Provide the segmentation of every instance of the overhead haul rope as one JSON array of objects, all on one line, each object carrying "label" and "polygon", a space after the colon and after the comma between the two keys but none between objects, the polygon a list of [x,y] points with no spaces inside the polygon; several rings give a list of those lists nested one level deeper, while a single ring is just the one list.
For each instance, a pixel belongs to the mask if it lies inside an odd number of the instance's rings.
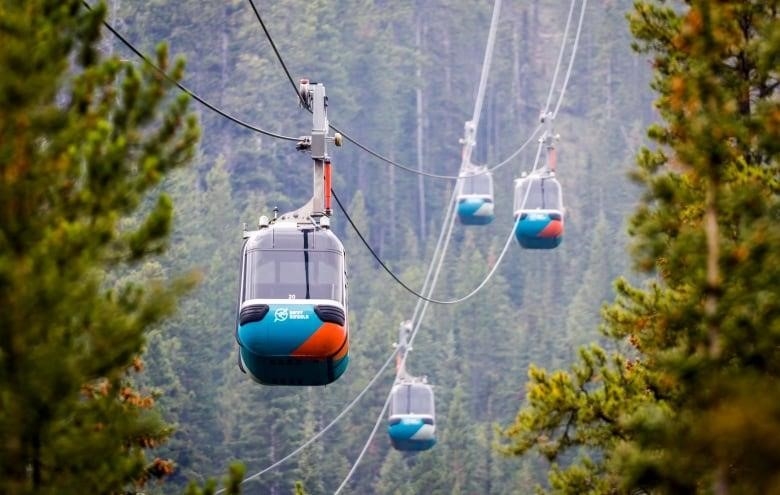
[{"label": "overhead haul rope", "polygon": [[[351,478],[373,439],[384,417],[392,397],[392,388],[387,397],[365,444],[346,477],[333,495],[338,495]],[[406,361],[414,340],[420,328],[430,301],[428,298],[420,298],[417,303],[412,321],[413,329],[410,336],[406,350],[401,358],[399,369],[405,369]],[[519,215],[498,259],[485,280],[475,291],[482,288],[499,266],[508,249],[519,220]],[[434,275],[428,292],[429,297],[433,291],[440,271],[446,250],[446,246],[438,259]],[[445,243],[448,243],[454,221],[454,213],[449,224]],[[542,144],[540,141],[535,160],[534,167],[535,167],[541,155]],[[528,197],[528,190],[523,201],[523,207]],[[430,268],[426,280],[426,284],[431,273]],[[453,198],[457,198],[456,189],[453,194]],[[454,208],[447,211],[454,212]]]},{"label": "overhead haul rope", "polygon": [[[423,285],[423,292],[430,296],[435,288],[436,283],[451,235],[452,227],[454,223],[456,201],[457,197],[457,188],[454,188],[444,222],[449,228],[442,228],[434,255]],[[392,397],[392,388],[391,388],[367,440],[347,475],[334,493],[336,495],[346,486],[360,463],[379,427]],[[420,327],[429,303],[429,300],[418,299],[412,319],[412,331],[407,345],[401,358],[396,375],[396,382],[398,379],[398,371],[405,369],[409,351]],[[437,269],[432,270],[435,264]],[[435,273],[432,278],[431,273]]]},{"label": "overhead haul rope", "polygon": [[[365,444],[346,477],[333,495],[338,495],[346,485],[364,456],[384,417],[392,396],[392,388],[387,397]],[[415,316],[419,316],[416,320],[413,315],[413,330],[409,339],[407,350],[401,358],[400,369],[404,369],[408,354],[408,349],[410,349],[420,327],[429,303],[438,301],[425,297],[420,296],[415,311]],[[520,218],[519,215],[496,262],[484,281],[474,291],[461,300],[472,296],[483,287],[496,271],[508,249]],[[438,261],[428,295],[433,292],[441,268],[445,253],[444,252],[438,257]],[[448,243],[454,219],[453,214],[448,229],[442,229],[442,233],[447,230],[446,243]],[[540,142],[536,156],[534,166],[535,168],[541,155],[542,143]],[[523,202],[523,207],[529,195],[527,190]],[[458,196],[454,192],[454,197]],[[431,269],[427,274],[430,275]],[[421,308],[418,313],[421,304]]]},{"label": "overhead haul rope", "polygon": [[[500,263],[500,259],[486,277],[474,290],[462,297],[447,301],[434,299],[414,290],[401,280],[382,260],[368,242],[351,218],[335,192],[331,190],[337,204],[364,245],[384,270],[401,286],[420,300],[432,303],[445,305],[456,304],[466,301],[478,293],[492,277]],[[478,94],[472,119],[473,124],[478,126],[487,80],[487,75],[490,65],[500,9],[501,0],[496,0],[488,38],[486,50],[483,60],[483,68],[478,89]],[[259,12],[253,0],[248,0],[256,17],[272,47],[283,70],[297,95],[299,94],[293,78]],[[480,175],[489,173],[508,163],[521,152],[532,140],[541,128],[540,124],[532,133],[530,137],[509,157],[497,165],[474,175]],[[405,167],[390,160],[385,160],[410,171],[428,176],[455,180],[460,179],[461,175],[455,176],[431,174]],[[384,159],[382,156],[348,137],[344,132],[331,124],[331,128],[361,148],[375,156]],[[508,241],[501,253],[503,257],[509,244]],[[454,215],[447,228],[451,232]],[[446,242],[450,242],[448,233]],[[457,187],[453,194],[456,195]]]},{"label": "overhead haul rope", "polygon": [[[274,138],[296,142],[301,139],[297,137],[286,136],[262,129],[231,115],[210,103],[169,75],[161,68],[154,63],[113,27],[105,19],[102,24],[118,39],[137,56],[163,76],[163,77],[176,86],[183,92],[191,97],[205,107],[227,119],[249,130]],[[84,0],[83,4],[89,11],[93,10],[92,6]]]},{"label": "overhead haul rope", "polygon": [[[432,289],[425,295],[427,281],[431,273],[430,269],[422,290],[418,292],[411,288],[389,269],[368,242],[354,222],[334,191],[331,191],[337,204],[364,245],[379,264],[394,280],[406,290],[418,298],[415,314],[416,315],[422,302],[446,305],[458,304],[469,299],[478,293],[490,280],[496,271],[508,249],[514,231],[513,227],[498,259],[484,279],[470,292],[464,296],[450,300],[440,300],[431,298]],[[487,46],[483,60],[482,70],[474,112],[471,122],[477,127],[480,119],[480,111],[483,101],[491,59],[500,10],[501,0],[496,0],[493,12]],[[441,233],[446,233],[443,251],[441,260],[446,252],[454,222],[454,210],[457,191],[457,186],[453,193]],[[502,165],[521,152],[533,140],[541,125],[535,129],[531,135],[511,157],[489,171]],[[440,252],[442,236],[440,235],[430,268],[435,266],[436,255]],[[461,166],[461,171],[469,158],[469,154],[464,154]],[[435,279],[441,267],[441,262],[438,262]],[[539,157],[538,151],[536,161]]]},{"label": "overhead haul rope", "polygon": [[[566,73],[562,85],[554,110],[550,113],[550,107],[555,85],[562,61],[575,4],[576,0],[572,0],[570,7],[564,32],[564,41],[562,42],[554,72],[553,80],[549,91],[544,111],[542,115],[544,119],[549,119],[548,126],[554,121],[561,107],[566,91],[574,63],[583,24],[584,16],[587,5],[587,0],[582,0],[576,33],[574,39]],[[541,139],[552,138],[548,133],[549,127],[545,131]],[[535,162],[531,172],[535,172],[539,163],[537,159]],[[524,199],[524,204],[530,190],[529,188]],[[541,152],[541,146],[538,151]]]},{"label": "overhead haul rope", "polygon": [[[394,351],[374,377],[369,382],[366,386],[350,404],[329,424],[318,433],[287,456],[261,471],[243,480],[242,484],[255,479],[266,472],[276,467],[294,456],[319,438],[346,414],[368,390],[389,365],[395,355]],[[441,252],[438,261],[432,283],[431,283],[428,292],[429,296],[432,293],[441,268],[444,256],[444,252],[451,236],[451,230],[454,223],[454,208],[448,208],[444,223],[449,225],[447,229],[442,229],[434,256],[436,259],[436,251]],[[391,396],[389,393],[369,438],[347,477],[338,489],[336,493],[340,492],[346,484],[362,458],[367,448],[374,436],[383,417],[389,403]],[[427,297],[419,297],[415,312],[414,321],[417,316],[409,342],[410,347],[419,330],[423,318],[429,302],[437,302]],[[374,256],[377,261],[402,285],[409,290],[417,294],[399,280],[394,275],[378,257],[365,240],[347,214],[334,192],[334,197],[345,215],[353,226],[361,239]],[[481,287],[485,285],[497,268],[506,252],[509,244],[511,243],[511,234],[502,251],[501,255],[486,279],[474,292],[478,291]],[[491,169],[492,170],[507,163],[524,149],[541,127],[540,125],[534,131],[531,137],[511,156],[505,162],[498,165]],[[423,288],[423,293],[433,271],[429,269]],[[541,142],[536,155],[534,166],[535,168],[540,156],[541,150]],[[452,196],[451,203],[454,206],[457,193],[455,189]],[[446,238],[445,243],[445,248],[440,251],[440,244],[443,238]],[[567,83],[571,71],[571,64],[567,71],[566,81]],[[559,108],[562,101],[563,95],[560,96],[556,110]],[[404,353],[401,363],[405,363],[408,353]],[[290,81],[294,84],[285,66],[283,65]],[[274,43],[274,49],[279,57],[282,64],[284,64],[276,49]],[[573,64],[574,55],[573,53],[569,63]],[[581,12],[580,23],[581,28],[583,16]],[[255,8],[256,15],[262,24],[262,22]],[[226,491],[223,489],[216,492],[218,494]],[[249,0],[254,9],[254,3]],[[527,197],[527,193],[523,202],[524,204]],[[580,28],[576,36],[579,37]],[[422,303],[422,310],[418,311]],[[472,295],[465,296],[464,300]],[[449,176],[456,179],[460,177]],[[447,231],[447,236],[442,235]],[[412,169],[409,169],[414,172],[418,172]],[[576,40],[575,42],[575,52],[576,50]]]},{"label": "overhead haul rope", "polygon": [[[384,416],[392,396],[392,389],[391,389],[374,426],[361,452],[352,467],[346,478],[334,493],[338,494],[350,479],[368,448]],[[519,221],[519,216],[515,223],[515,226],[510,234],[498,259],[488,275],[481,285],[476,288],[469,296],[473,295],[484,286],[499,266],[511,243],[514,233],[514,229]],[[416,323],[414,330],[409,340],[409,346],[411,347],[413,341],[421,325],[425,310],[427,309],[427,305],[430,300],[426,298],[423,308],[420,313],[420,316]],[[407,350],[401,359],[401,363],[400,368],[404,369],[408,354]],[[431,286],[431,292],[435,285],[435,281]],[[439,258],[443,259],[443,255]]]},{"label": "overhead haul rope", "polygon": [[[392,396],[392,388],[374,425],[370,434],[352,468],[334,494],[339,494],[346,485],[358,466],[375,435],[384,416]],[[572,68],[583,21],[587,0],[583,0],[578,27],[564,83],[556,107],[553,118],[560,108]],[[566,42],[567,34],[574,5],[577,0],[572,0],[566,28],[563,38],[561,53]],[[490,277],[500,263],[511,241],[511,234],[499,258],[491,271]],[[544,141],[540,139],[533,167],[534,171],[539,162]],[[422,316],[418,321],[409,340],[410,348],[422,321]],[[525,206],[530,190],[529,186],[523,199],[521,209]],[[405,362],[408,354],[407,350],[401,360],[401,368],[405,367]],[[422,311],[423,315],[429,301],[426,299]],[[550,96],[552,93],[555,81],[555,77],[551,85]],[[514,231],[520,219],[519,215],[515,222]],[[558,66],[561,62],[561,55],[559,55]],[[556,67],[555,71],[556,75],[560,67]],[[500,4],[500,0],[496,0],[496,4]],[[547,106],[549,110],[549,96]],[[418,300],[418,305],[423,301]]]},{"label": "overhead haul rope", "polygon": [[[344,416],[350,411],[359,400],[383,373],[392,361],[397,351],[397,350],[392,353],[388,359],[360,393],[329,424],[289,454],[278,461],[250,476],[241,481],[241,485],[259,477],[266,472],[275,468],[293,457],[322,436]],[[454,223],[454,214],[457,196],[457,189],[454,189],[450,201],[445,218],[444,223],[448,228],[441,231],[434,254],[434,259],[436,259],[436,254],[439,253],[437,268],[432,282],[429,287],[429,281],[431,281],[431,274],[434,270],[429,270],[426,276],[422,291],[431,294],[434,288],[441,266],[451,234],[452,227]],[[349,216],[334,191],[332,191],[333,196],[353,227],[379,263],[403,286],[416,294],[412,289],[407,286],[391,272],[368,244]],[[428,301],[425,304],[415,327],[410,340],[410,346],[419,328],[422,317],[427,307]],[[523,149],[528,145],[538,130],[537,128],[534,133],[515,154],[519,153]],[[268,33],[253,3],[251,4],[266,33]],[[413,319],[414,321],[417,317],[421,301],[418,298],[418,302]],[[280,57],[280,60],[290,80],[289,72]],[[214,493],[217,495],[223,493],[226,489],[221,489]],[[403,354],[402,363],[405,363],[407,354]],[[274,49],[278,57],[278,51],[273,43]],[[444,247],[442,250],[442,242],[444,242]],[[430,266],[433,267],[434,263]]]},{"label": "overhead haul rope", "polygon": [[563,101],[571,73],[574,63],[574,59],[577,51],[584,18],[584,16],[588,0],[583,0],[579,18],[578,25],[567,70],[561,91],[554,111],[553,112],[553,118],[556,117]]},{"label": "overhead haul rope", "polygon": [[[272,470],[292,458],[321,437],[328,431],[350,411],[365,394],[393,361],[398,349],[394,349],[383,365],[355,398],[326,426],[297,448],[284,457],[254,474],[242,480],[240,484],[244,484],[257,478],[269,471]],[[223,488],[216,491],[215,495],[225,492],[227,488]]]},{"label": "overhead haul rope", "polygon": [[[345,131],[330,123],[329,126],[333,131],[341,134],[343,138],[351,143],[363,151],[380,160],[405,171],[430,178],[446,180],[457,180],[462,177],[450,175],[425,172],[399,163],[385,156],[361,143]],[[301,98],[296,84],[274,41],[253,0],[248,0],[251,6],[256,18],[271,46],[287,78],[296,94],[298,99]],[[512,161],[525,147],[527,143],[524,143],[508,157],[497,164],[487,169],[477,173],[473,176],[484,175],[502,167]],[[541,126],[532,131],[534,135],[538,132]],[[306,109],[306,104],[302,106]],[[479,117],[477,113],[477,121]]]},{"label": "overhead haul rope", "polygon": [[[467,300],[475,295],[489,282],[499,265],[509,243],[506,244],[500,258],[483,280],[471,291],[464,296],[449,300],[434,299],[429,296],[424,295],[425,291],[419,292],[414,290],[401,280],[383,261],[372,247],[351,218],[345,207],[340,201],[335,191],[331,190],[334,198],[337,204],[347,220],[361,241],[381,267],[402,287],[420,300],[425,302],[443,305],[451,305],[458,304]],[[447,231],[451,232],[455,215],[448,215],[449,220],[445,220],[442,232]],[[454,187],[452,204],[457,197],[457,188]],[[520,151],[531,142],[533,136],[524,143]],[[451,213],[454,209],[451,205],[447,211]],[[448,232],[446,241],[448,244],[450,235]],[[509,240],[513,234],[510,232]]]},{"label": "overhead haul rope", "polygon": [[[334,198],[361,240],[381,266],[404,288],[418,297],[418,301],[412,318],[413,328],[409,341],[410,348],[420,328],[429,302],[438,302],[429,298],[435,286],[443,261],[446,248],[440,249],[441,241],[446,238],[445,245],[449,240],[454,222],[454,208],[448,207],[444,222],[447,227],[442,229],[434,254],[435,260],[437,252],[441,252],[437,263],[432,261],[431,267],[436,266],[435,270],[429,269],[423,286],[422,293],[428,292],[428,296],[424,296],[410,288],[393,274],[376,254],[354,224],[335,193],[333,192]],[[244,479],[242,484],[257,478],[266,472],[275,468],[296,455],[322,436],[350,411],[387,368],[394,358],[396,351],[394,351],[380,369],[353,401],[323,429],[282,459],[260,471]],[[337,495],[348,482],[360,462],[377,431],[385,414],[391,398],[389,393],[366,443],[347,476],[336,491]],[[559,110],[571,72],[583,21],[585,8],[587,0],[584,0],[580,15],[574,46],[561,93],[558,100],[554,114]],[[511,241],[511,234],[499,258],[486,279],[475,291],[484,286],[500,264]],[[509,161],[522,151],[530,142],[542,126],[538,126],[526,142],[511,156],[505,161],[490,170],[494,170]],[[534,162],[534,170],[537,166],[541,154],[542,146],[540,142]],[[457,196],[457,189],[454,189],[450,203],[452,207]],[[401,359],[402,368],[405,364],[409,352],[405,352]],[[288,77],[292,81],[283,61],[277,53]],[[432,272],[436,272],[429,287],[429,280]],[[553,89],[552,84],[548,99],[548,108]],[[523,200],[524,205],[528,197],[528,190]],[[222,493],[226,490],[222,489],[217,491],[215,495]],[[570,9],[569,19],[574,5],[574,0]],[[262,21],[256,11],[258,18],[262,25]],[[556,73],[560,69],[556,67]],[[567,21],[567,32],[569,20]],[[408,169],[413,172],[417,170]]]},{"label": "overhead haul rope", "polygon": [[[413,318],[413,329],[400,361],[396,374],[396,381],[401,370],[405,370],[409,351],[418,332],[430,302],[439,302],[430,298],[435,288],[451,237],[452,229],[454,224],[459,184],[455,185],[445,219],[446,228],[442,228],[432,262],[426,276],[426,283],[430,280],[426,297],[417,300]],[[471,123],[475,131],[478,127],[490,67],[502,0],[495,0],[492,15],[477,94],[474,106]],[[391,388],[374,425],[362,449],[345,478],[333,494],[338,495],[350,480],[360,463],[376,433],[385,414],[392,397],[393,389]],[[461,298],[451,303],[461,302],[471,297],[484,287],[496,271],[508,249],[517,223],[517,220],[498,259],[484,280],[472,292]],[[460,168],[459,175],[470,160],[471,152],[474,142],[466,142]],[[523,147],[533,139],[532,135]]]},{"label": "overhead haul rope", "polygon": [[[393,361],[399,349],[394,349],[384,364],[356,397],[325,427],[289,454],[265,468],[242,480],[240,484],[244,484],[257,478],[269,471],[275,468],[292,458],[321,437],[348,413],[366,393]],[[431,272],[429,272],[424,284],[423,293],[428,283]],[[453,212],[454,208],[447,208],[448,215],[445,220],[445,224],[449,218],[449,214]],[[226,491],[226,487],[215,492],[215,495],[218,495]],[[440,235],[437,245],[437,250],[443,239],[443,235]],[[456,193],[451,199],[451,204],[455,205]],[[419,326],[419,323],[413,333],[413,336]],[[446,229],[442,229],[443,234]],[[337,203],[339,198],[336,198]]]},{"label": "overhead haul rope", "polygon": [[557,79],[561,65],[566,44],[565,42],[568,36],[576,0],[572,0],[568,13],[563,35],[563,41],[560,47],[557,60],[545,105],[544,113],[546,114],[549,110],[550,105],[552,100],[552,96],[557,82]]}]

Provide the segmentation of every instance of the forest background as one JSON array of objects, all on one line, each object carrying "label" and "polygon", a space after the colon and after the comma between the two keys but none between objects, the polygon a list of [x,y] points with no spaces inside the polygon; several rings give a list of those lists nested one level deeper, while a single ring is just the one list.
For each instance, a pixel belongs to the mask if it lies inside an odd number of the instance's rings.
[{"label": "forest background", "polygon": [[[435,386],[439,442],[432,451],[407,457],[393,450],[381,429],[347,488],[347,493],[518,493],[546,479],[546,460],[509,458],[495,450],[496,426],[508,427],[524,399],[528,365],[560,367],[574,359],[576,347],[598,339],[599,306],[612,299],[612,280],[627,271],[625,221],[638,195],[626,176],[652,115],[648,62],[631,51],[627,21],[628,1],[595,1],[588,4],[572,74],[554,129],[559,133],[559,175],[567,211],[565,241],[556,251],[524,251],[514,244],[493,280],[477,297],[454,307],[430,307],[408,362],[410,373],[424,375]],[[410,317],[416,300],[383,273],[337,210],[331,223],[347,247],[350,282],[351,363],[345,376],[328,387],[299,389],[258,386],[237,370],[234,325],[241,228],[276,206],[283,212],[296,208],[311,196],[311,160],[291,143],[255,134],[193,104],[200,117],[203,135],[195,164],[166,182],[175,203],[175,231],[167,256],[142,268],[147,273],[177,273],[196,267],[204,274],[201,286],[184,301],[175,317],[150,335],[142,386],[158,390],[165,417],[177,430],[158,455],[176,460],[177,473],[159,492],[176,492],[185,482],[221,475],[233,459],[243,460],[250,475],[281,459],[332,420],[367,383],[392,352],[399,322]],[[493,2],[371,2],[366,1],[258,2],[260,13],[293,76],[324,82],[329,96],[329,120],[362,143],[403,164],[437,174],[457,175],[463,126],[473,109]],[[109,22],[146,54],[161,40],[187,59],[186,85],[208,101],[267,130],[293,136],[308,134],[312,117],[297,107],[294,92],[247,2],[141,2],[109,1]],[[377,253],[411,286],[420,288],[442,221],[452,182],[419,177],[389,165],[348,144],[332,149],[336,192]],[[537,126],[550,88],[569,9],[569,2],[504,2],[474,157],[476,163],[496,164],[518,148]],[[359,454],[393,381],[388,371],[351,412],[320,440],[289,461],[244,486],[245,493],[290,494],[297,479],[309,493],[332,493]],[[435,296],[444,299],[466,294],[484,278],[512,229],[512,180],[533,165],[536,143],[495,174],[497,220],[487,227],[457,227]],[[134,55],[106,32],[105,48],[139,64]],[[563,69],[572,49],[577,8],[566,47]],[[417,134],[422,138],[422,163],[417,163]],[[563,73],[552,93],[558,99]]]},{"label": "forest background", "polygon": [[[497,428],[511,424],[524,399],[529,364],[555,369],[573,361],[578,346],[598,339],[599,307],[613,298],[612,281],[629,270],[624,224],[639,195],[626,177],[649,122],[654,120],[647,59],[632,53],[625,15],[632,2],[603,0],[589,2],[573,70],[554,130],[560,133],[558,170],[567,210],[565,241],[555,251],[531,252],[514,245],[492,281],[477,297],[454,307],[431,307],[407,364],[411,374],[424,375],[435,386],[439,442],[433,450],[407,457],[391,449],[385,434],[377,435],[347,488],[346,493],[519,493],[546,479],[547,462],[539,458],[506,457],[496,449]],[[233,460],[242,460],[250,475],[282,458],[331,421],[371,379],[393,350],[399,322],[410,317],[416,300],[384,274],[337,210],[333,228],[344,241],[349,255],[351,352],[350,368],[338,382],[323,388],[279,388],[258,386],[237,370],[234,325],[241,228],[276,206],[283,212],[303,204],[311,194],[310,159],[291,143],[255,134],[195,105],[203,133],[193,166],[175,173],[163,186],[174,197],[175,229],[167,255],[138,267],[138,277],[183,273],[196,267],[203,281],[181,304],[177,315],[150,333],[138,388],[157,391],[162,412],[177,431],[155,454],[176,461],[177,471],[167,484],[147,487],[147,493],[178,493],[187,482],[222,475]],[[493,2],[418,1],[409,3],[349,0],[258,2],[263,18],[294,78],[307,77],[327,85],[330,122],[391,159],[436,174],[457,175],[463,125],[471,116]],[[205,99],[262,128],[290,136],[306,135],[311,127],[310,115],[298,108],[292,89],[247,1],[191,2],[110,0],[108,21],[144,52],[151,54],[158,42],[167,41],[171,53],[188,59],[184,83]],[[421,286],[453,183],[409,174],[348,145],[332,149],[336,192],[377,253],[412,287]],[[551,85],[569,8],[565,1],[504,2],[474,161],[494,165],[515,151],[536,128]],[[244,485],[245,493],[290,494],[299,479],[308,493],[330,493],[339,485],[365,442],[394,379],[389,371],[338,425],[294,459]],[[435,297],[462,296],[478,284],[492,266],[512,227],[512,180],[533,164],[536,147],[532,146],[495,174],[497,220],[488,227],[457,227]],[[101,48],[138,65],[139,60],[106,32]],[[422,160],[418,163],[417,138],[421,137]],[[570,36],[564,62],[573,47]]]}]

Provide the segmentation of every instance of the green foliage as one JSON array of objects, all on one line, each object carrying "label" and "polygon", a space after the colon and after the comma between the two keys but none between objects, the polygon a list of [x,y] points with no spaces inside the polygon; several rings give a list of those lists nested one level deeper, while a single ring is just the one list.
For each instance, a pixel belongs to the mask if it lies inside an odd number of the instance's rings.
[{"label": "green foliage", "polygon": [[[0,10],[0,227],[0,461],[0,493],[108,493],[170,473],[170,462],[159,459],[149,464],[144,453],[170,435],[170,428],[161,421],[152,397],[129,386],[128,370],[140,371],[145,331],[172,312],[178,296],[194,285],[194,277],[125,279],[113,283],[117,275],[142,259],[165,248],[171,221],[171,198],[154,192],[164,175],[191,159],[199,132],[195,118],[187,113],[187,97],[168,98],[166,79],[153,69],[136,70],[114,58],[103,59],[96,49],[105,7],[85,10],[79,1],[33,1],[21,3],[5,2]],[[160,47],[155,60],[175,81],[183,77],[183,61],[168,68],[166,48]]]},{"label": "green foliage", "polygon": [[[647,191],[631,222],[634,259],[638,269],[656,276],[640,289],[618,279],[616,302],[604,310],[604,332],[622,351],[610,356],[598,347],[581,350],[579,362],[569,371],[548,372],[532,367],[525,406],[505,433],[510,441],[506,452],[517,455],[535,448],[550,459],[569,465],[549,472],[552,493],[620,493],[642,488],[664,493],[774,493],[780,486],[774,467],[780,460],[780,445],[774,441],[780,431],[777,402],[763,399],[777,394],[780,334],[777,288],[780,229],[778,225],[778,158],[776,117],[780,111],[776,96],[778,57],[776,38],[780,18],[775,2],[693,2],[678,10],[662,2],[637,2],[630,19],[636,50],[654,55],[654,88],[660,95],[657,106],[666,124],[650,127],[649,134],[662,148],[640,151],[634,177]],[[584,453],[579,461],[572,461],[575,452]]]},{"label": "green foliage", "polygon": [[[229,466],[228,476],[224,481],[225,487],[219,492],[227,495],[240,495],[241,491],[241,482],[245,473],[245,467],[239,463],[234,463]],[[186,495],[213,495],[217,492],[216,488],[217,484],[215,480],[211,479],[206,482],[202,488],[194,483],[190,483],[184,493]],[[298,486],[296,485],[296,495],[300,492],[297,491]],[[300,494],[304,493],[301,488]]]}]

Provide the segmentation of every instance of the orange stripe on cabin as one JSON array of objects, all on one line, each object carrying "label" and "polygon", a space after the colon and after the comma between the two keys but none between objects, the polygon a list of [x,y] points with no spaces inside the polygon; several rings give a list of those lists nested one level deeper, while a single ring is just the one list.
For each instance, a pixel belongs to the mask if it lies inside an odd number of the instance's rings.
[{"label": "orange stripe on cabin", "polygon": [[549,224],[543,229],[539,232],[538,237],[545,238],[553,238],[561,236],[563,232],[563,223],[559,220],[551,220]]},{"label": "orange stripe on cabin", "polygon": [[341,326],[334,323],[326,322],[321,325],[317,331],[313,334],[302,344],[292,352],[292,356],[307,357],[305,356],[320,357],[329,357],[340,349],[346,338],[346,330]]},{"label": "orange stripe on cabin", "polygon": [[349,343],[345,341],[344,345],[338,353],[334,356],[333,355],[333,359],[337,361],[347,355],[349,350]]}]

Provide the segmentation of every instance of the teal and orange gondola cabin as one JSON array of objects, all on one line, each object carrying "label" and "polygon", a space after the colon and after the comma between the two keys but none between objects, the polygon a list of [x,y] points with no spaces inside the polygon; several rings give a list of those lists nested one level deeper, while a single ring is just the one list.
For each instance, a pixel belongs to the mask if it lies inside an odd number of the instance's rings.
[{"label": "teal and orange gondola cabin", "polygon": [[338,379],[346,370],[349,362],[349,340],[345,262],[345,253],[342,243],[331,230],[310,224],[298,224],[294,222],[280,222],[246,234],[243,249],[236,336],[239,348],[239,367],[257,382],[269,385],[325,385]]}]

